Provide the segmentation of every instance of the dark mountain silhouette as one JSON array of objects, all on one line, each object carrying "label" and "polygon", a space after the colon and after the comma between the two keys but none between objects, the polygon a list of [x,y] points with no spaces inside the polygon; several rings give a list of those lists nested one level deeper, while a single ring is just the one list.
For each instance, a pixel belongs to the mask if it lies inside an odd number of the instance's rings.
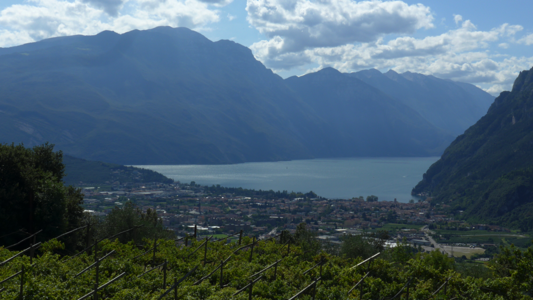
[{"label": "dark mountain silhouette", "polygon": [[441,79],[431,76],[408,72],[399,74],[392,70],[383,74],[377,70],[373,69],[348,74],[359,79],[415,110],[429,122],[434,125],[455,135],[459,135],[485,115],[490,105],[494,101],[494,97],[471,84]]},{"label": "dark mountain silhouette", "polygon": [[[203,163],[208,164],[350,156],[423,156],[439,154],[451,140],[452,136],[435,127],[406,105],[365,83],[332,70],[321,72],[331,85],[321,85],[327,92],[311,87],[317,93],[309,94],[300,83],[315,77],[311,75],[285,81],[255,59],[248,48],[227,40],[212,42],[200,34],[185,28],[160,27],[151,30],[130,32],[123,34],[105,31],[95,36],[76,36],[56,38],[11,48],[0,49],[0,143],[24,142],[27,147],[48,141],[67,154],[86,159],[125,164],[174,164]],[[338,81],[327,79],[329,71]]]}]

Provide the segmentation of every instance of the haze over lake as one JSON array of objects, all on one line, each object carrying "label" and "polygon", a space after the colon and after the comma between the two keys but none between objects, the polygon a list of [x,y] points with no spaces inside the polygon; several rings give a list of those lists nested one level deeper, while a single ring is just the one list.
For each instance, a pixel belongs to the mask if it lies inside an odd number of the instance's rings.
[{"label": "haze over lake", "polygon": [[423,175],[430,165],[437,161],[439,157],[404,157],[400,158],[354,158],[299,160],[291,161],[250,163],[221,165],[145,165],[135,166],[157,171],[172,179],[182,182],[194,181],[198,184],[205,185],[219,185],[229,187],[240,187],[249,189],[264,190],[305,192],[312,191],[321,196],[332,199],[344,199],[361,196],[376,195],[381,200],[392,200],[396,199],[401,202],[407,202],[413,198],[410,194],[412,188],[421,180]]}]

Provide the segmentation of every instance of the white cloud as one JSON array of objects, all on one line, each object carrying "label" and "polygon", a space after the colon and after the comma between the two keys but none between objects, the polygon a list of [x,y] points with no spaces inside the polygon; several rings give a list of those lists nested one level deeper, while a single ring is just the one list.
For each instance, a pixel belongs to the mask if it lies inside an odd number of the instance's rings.
[{"label": "white cloud", "polygon": [[454,20],[457,25],[463,21],[463,19],[461,15],[454,15]]},{"label": "white cloud", "polygon": [[533,43],[533,34],[530,34],[518,40],[517,42],[523,44],[528,45],[532,45]]},{"label": "white cloud", "polygon": [[237,17],[235,16],[234,16],[228,13],[227,16],[228,20],[231,21],[235,19]]},{"label": "white cloud", "polygon": [[501,43],[498,45],[500,48],[507,49],[509,48],[509,44],[507,43]]},{"label": "white cloud", "polygon": [[[136,29],[147,29],[159,26],[184,26],[194,29],[200,29],[209,24],[220,20],[219,11],[209,8],[209,4],[194,0],[57,0],[30,0],[24,4],[12,5],[0,11],[0,47],[12,46],[52,37],[78,34],[89,35],[96,34],[104,30],[111,30],[121,33]],[[217,1],[221,4],[231,1]]]},{"label": "white cloud", "polygon": [[356,2],[349,0],[323,0],[319,1],[301,0],[248,0],[246,9],[248,13],[248,21],[260,32],[270,38],[267,44],[273,52],[269,52],[268,56],[276,56],[281,54],[302,51],[309,48],[324,47],[333,47],[355,42],[371,42],[386,34],[397,33],[410,33],[421,28],[431,28],[433,19],[429,8],[422,5],[409,5],[400,1],[370,1]]},{"label": "white cloud", "polygon": [[[470,20],[464,20],[461,15],[454,15],[454,20],[458,27],[438,35],[415,38],[408,34],[418,29],[433,27],[430,9],[421,5],[410,6],[402,2],[327,0],[311,2],[306,0],[280,1],[272,0],[248,0],[249,23],[270,39],[254,43],[251,47],[255,57],[276,71],[283,71],[307,66],[308,72],[330,66],[347,73],[364,69],[375,68],[382,70],[393,69],[399,72],[409,71],[473,83],[492,93],[497,93],[505,87],[509,89],[520,70],[530,69],[533,64],[533,57],[506,57],[490,51],[492,45],[506,49],[523,27],[519,25],[504,24],[490,30],[478,30]],[[526,44],[533,44],[533,34],[517,41]]]},{"label": "white cloud", "polygon": [[234,1],[232,0],[200,0],[198,1],[202,2],[215,5],[218,6],[224,6],[229,4]]},{"label": "white cloud", "polygon": [[112,16],[117,16],[119,11],[122,6],[127,0],[82,0],[82,2],[90,4],[98,8],[102,9],[107,13]]}]

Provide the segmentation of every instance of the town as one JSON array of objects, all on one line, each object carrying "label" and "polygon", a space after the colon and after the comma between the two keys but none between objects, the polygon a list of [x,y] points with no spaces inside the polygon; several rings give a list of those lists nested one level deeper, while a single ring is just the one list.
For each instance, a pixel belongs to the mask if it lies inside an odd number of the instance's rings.
[{"label": "town", "polygon": [[[411,200],[407,204],[396,201],[378,201],[377,196],[361,196],[350,199],[326,199],[318,196],[312,192],[306,194],[290,192],[256,191],[238,188],[210,187],[199,185],[194,182],[188,183],[177,182],[169,184],[160,183],[144,184],[113,182],[104,187],[82,187],[85,197],[84,204],[86,211],[98,216],[104,216],[115,207],[120,207],[127,201],[131,201],[144,211],[151,209],[155,210],[167,229],[174,231],[178,237],[192,234],[196,229],[199,235],[216,235],[223,236],[235,234],[242,230],[248,235],[256,236],[260,239],[268,238],[284,230],[294,232],[298,224],[305,222],[309,229],[318,233],[318,239],[338,244],[344,234],[360,234],[364,232],[389,231],[392,241],[403,240],[429,249],[437,243],[421,229],[433,229],[454,230],[458,232],[475,231],[509,232],[500,226],[480,224],[470,224],[447,215],[445,206],[431,206],[428,199]],[[441,243],[449,238],[445,236],[433,236]],[[463,246],[472,247],[475,243]]]}]

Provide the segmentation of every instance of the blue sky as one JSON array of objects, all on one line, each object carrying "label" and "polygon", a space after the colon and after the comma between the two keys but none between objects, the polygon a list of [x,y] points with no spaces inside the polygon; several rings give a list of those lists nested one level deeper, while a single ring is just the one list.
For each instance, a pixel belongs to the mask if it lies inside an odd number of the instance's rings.
[{"label": "blue sky", "polygon": [[533,66],[533,1],[519,0],[497,1],[493,0],[401,1],[305,0],[9,0],[1,0],[0,5],[0,47],[8,47],[56,36],[79,34],[92,35],[104,30],[111,30],[122,33],[135,29],[147,29],[164,25],[175,27],[184,26],[200,32],[212,40],[229,39],[251,48],[256,58],[284,78],[293,75],[300,75],[330,66],[347,73],[372,68],[384,71],[392,69],[398,72],[416,72],[474,84],[495,95],[504,90],[509,90],[518,73]]}]

